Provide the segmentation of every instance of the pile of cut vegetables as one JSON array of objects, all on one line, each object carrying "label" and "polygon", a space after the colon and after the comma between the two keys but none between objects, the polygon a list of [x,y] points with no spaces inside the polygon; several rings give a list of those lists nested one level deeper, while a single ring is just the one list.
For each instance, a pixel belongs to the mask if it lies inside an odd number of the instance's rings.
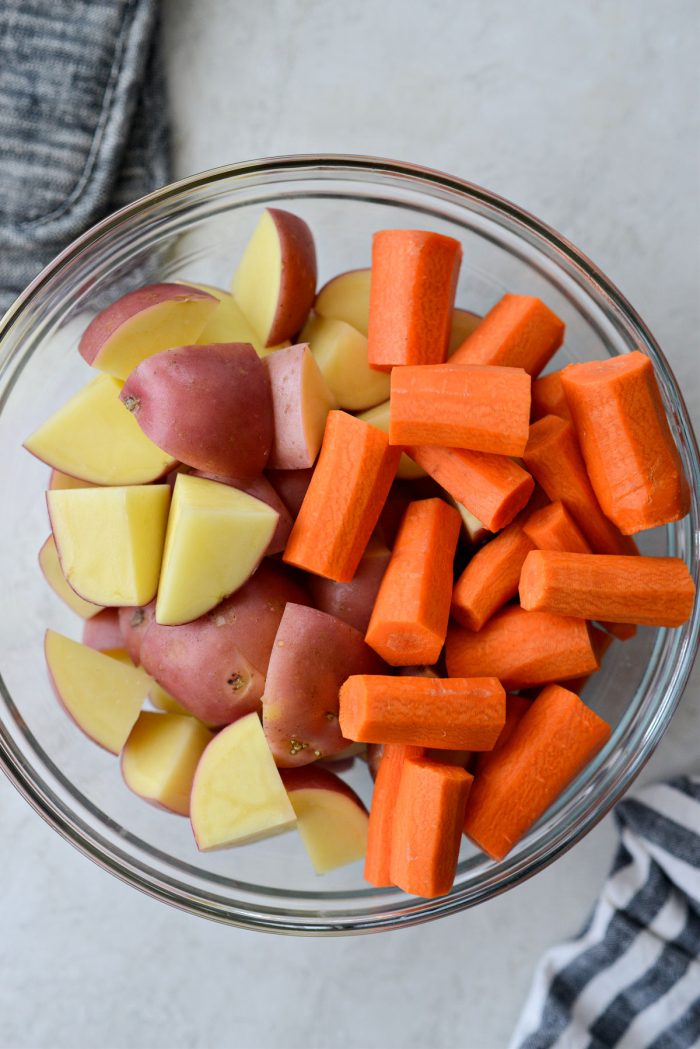
[{"label": "pile of cut vegetables", "polygon": [[[454,305],[462,254],[458,240],[437,233],[399,229],[374,234],[371,268],[339,274],[318,292],[314,240],[304,220],[272,208],[261,215],[227,291],[206,285],[164,282],[131,291],[91,320],[78,349],[97,374],[24,442],[27,449],[52,468],[47,499],[52,530],[39,555],[49,585],[85,620],[81,643],[47,630],[45,652],[53,688],[73,720],[92,740],[121,757],[122,778],[137,796],[189,818],[200,850],[243,844],[296,826],[319,874],[364,857],[366,880],[428,898],[451,891],[463,833],[495,860],[503,859],[606,743],[611,727],[579,697],[611,643],[632,638],[638,625],[677,627],[691,616],[696,590],[683,560],[640,556],[632,535],[681,519],[689,512],[689,490],[650,360],[641,352],[568,366],[540,376],[564,341],[564,324],[540,299],[507,293],[482,317]],[[370,813],[338,773],[362,759],[375,781]]]}]

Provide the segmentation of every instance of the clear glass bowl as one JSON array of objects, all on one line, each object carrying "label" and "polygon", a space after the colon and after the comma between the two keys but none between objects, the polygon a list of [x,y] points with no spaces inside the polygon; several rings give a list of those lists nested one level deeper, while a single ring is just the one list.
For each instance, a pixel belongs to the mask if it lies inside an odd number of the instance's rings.
[{"label": "clear glass bowl", "polygon": [[[481,902],[534,874],[582,837],[621,795],[656,747],[680,698],[697,647],[700,615],[697,605],[692,620],[676,631],[641,629],[633,640],[613,646],[584,698],[615,727],[610,743],[504,861],[493,863],[465,842],[455,887],[449,896],[429,902],[364,884],[360,864],[316,878],[295,833],[215,854],[198,854],[187,821],[147,806],[122,784],[117,761],[85,738],[58,707],[46,678],[41,639],[47,625],[79,637],[80,625],[47,588],[36,565],[36,554],[49,529],[43,495],[48,469],[20,448],[22,439],[89,377],[88,369],[75,350],[79,334],[96,310],[125,291],[147,280],[187,279],[224,285],[263,206],[285,206],[305,217],[317,236],[321,281],[338,272],[369,264],[372,231],[387,227],[429,228],[460,238],[465,250],[457,303],[484,313],[505,290],[540,295],[567,323],[567,339],[555,365],[642,349],[654,362],[669,418],[693,491],[692,514],[682,522],[641,536],[643,552],[682,556],[698,581],[699,453],[682,396],[663,354],[637,314],[602,273],[558,234],[515,206],[477,187],[436,172],[370,158],[310,156],[258,161],[215,170],[166,187],[99,224],[68,248],[34,282],[0,323],[0,490],[5,493],[0,552],[2,657],[0,763],[23,795],[56,830],[103,867],[137,888],[180,908],[230,924],[263,930],[325,934],[383,930],[437,918]],[[357,761],[347,778],[367,800],[371,783],[365,764]]]}]

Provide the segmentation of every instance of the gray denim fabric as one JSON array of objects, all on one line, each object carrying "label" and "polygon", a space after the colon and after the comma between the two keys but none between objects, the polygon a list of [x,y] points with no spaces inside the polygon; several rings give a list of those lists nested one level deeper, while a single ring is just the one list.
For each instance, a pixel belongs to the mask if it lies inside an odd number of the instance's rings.
[{"label": "gray denim fabric", "polygon": [[169,142],[164,82],[158,51],[158,0],[0,0],[0,315],[33,277],[71,240],[108,213],[169,180]]}]

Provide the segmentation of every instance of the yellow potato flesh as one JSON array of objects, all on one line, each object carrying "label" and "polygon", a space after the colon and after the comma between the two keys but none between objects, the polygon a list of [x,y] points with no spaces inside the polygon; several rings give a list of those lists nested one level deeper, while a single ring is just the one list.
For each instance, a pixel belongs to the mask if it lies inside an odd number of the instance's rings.
[{"label": "yellow potato flesh", "polygon": [[60,471],[52,469],[48,487],[49,490],[60,489],[69,489],[91,487],[93,486],[92,482],[85,481],[71,476]]},{"label": "yellow potato flesh", "polygon": [[263,355],[265,351],[263,345],[232,295],[225,293],[200,334],[196,342],[201,345],[216,343],[250,343],[259,355]]},{"label": "yellow potato flesh", "polygon": [[53,535],[51,535],[43,545],[39,553],[39,564],[45,579],[60,599],[73,611],[84,619],[88,619],[95,615],[101,610],[101,606],[84,600],[72,588],[66,579],[60,563]]},{"label": "yellow potato flesh", "polygon": [[367,844],[368,816],[357,804],[341,792],[312,788],[290,791],[290,799],[297,818],[297,825],[302,841],[317,874],[323,874],[361,859],[365,856]]},{"label": "yellow potato flesh", "polygon": [[196,772],[190,802],[190,816],[198,848],[203,851],[251,841],[284,831],[294,825],[296,817],[269,748],[258,715],[250,714],[228,726],[216,735],[203,754]]},{"label": "yellow potato flesh", "polygon": [[462,520],[463,529],[470,541],[474,541],[483,537],[488,531],[483,523],[462,504],[455,500],[451,500],[454,504],[459,513]]},{"label": "yellow potato flesh", "polygon": [[46,632],[45,652],[48,669],[56,691],[64,707],[79,727],[93,740],[112,753],[120,753],[138,716],[150,684],[150,678],[143,670],[126,664],[50,630]]},{"label": "yellow potato flesh", "polygon": [[255,332],[260,343],[265,346],[274,321],[279,301],[282,266],[281,244],[276,225],[267,209],[262,215],[246,247],[232,280],[231,289],[234,299]]},{"label": "yellow potato flesh", "polygon": [[200,298],[167,300],[140,311],[120,325],[103,346],[93,362],[93,366],[124,381],[141,361],[159,352],[177,346],[195,344],[201,331],[218,304],[218,300],[212,297],[208,299]]},{"label": "yellow potato flesh", "polygon": [[196,619],[237,589],[249,578],[263,556],[277,525],[278,513],[265,503],[228,485],[179,473],[176,481],[170,513],[156,608],[156,621],[164,625],[175,625]]},{"label": "yellow potato flesh", "polygon": [[321,316],[345,321],[362,334],[367,335],[368,325],[371,269],[361,269],[343,273],[325,285],[318,294],[314,306],[314,312]]},{"label": "yellow potato flesh", "polygon": [[195,718],[172,713],[157,713],[142,711],[139,716],[123,749],[121,760],[122,773],[127,786],[136,794],[171,811],[185,816],[189,815],[191,788],[197,766],[204,750],[214,735]]},{"label": "yellow potato flesh", "polygon": [[481,319],[478,315],[466,310],[455,308],[453,312],[451,330],[447,353],[448,359],[455,352],[480,323]]},{"label": "yellow potato flesh", "polygon": [[136,420],[119,399],[122,383],[107,375],[101,375],[94,379],[75,395],[24,442],[24,446],[37,457],[70,477],[67,483],[52,478],[51,489],[81,488],[80,480],[97,485],[128,485],[145,484],[162,476],[175,465],[175,460],[160,449],[143,433]]},{"label": "yellow potato flesh", "polygon": [[156,594],[166,530],[170,492],[169,485],[142,486],[50,491],[47,495],[52,528],[62,569],[70,585],[83,598],[101,606],[142,606],[149,603]]},{"label": "yellow potato flesh", "polygon": [[355,411],[368,409],[386,400],[390,392],[390,375],[371,368],[367,361],[367,338],[345,321],[330,318],[314,317],[306,326],[301,338],[309,343],[314,357],[340,408]]},{"label": "yellow potato flesh", "polygon": [[[358,417],[362,420],[388,434],[390,421],[390,401],[386,400],[385,402],[358,415]],[[405,480],[413,480],[426,476],[425,472],[412,460],[405,453],[401,454],[397,471],[397,478]]]},{"label": "yellow potato flesh", "polygon": [[[154,679],[150,678],[148,697],[153,705],[160,710],[175,714],[179,714],[188,717],[192,716],[189,711],[180,704],[164,689]],[[126,649],[117,649],[105,650],[103,654],[108,655],[112,658],[131,666],[135,665]]]}]

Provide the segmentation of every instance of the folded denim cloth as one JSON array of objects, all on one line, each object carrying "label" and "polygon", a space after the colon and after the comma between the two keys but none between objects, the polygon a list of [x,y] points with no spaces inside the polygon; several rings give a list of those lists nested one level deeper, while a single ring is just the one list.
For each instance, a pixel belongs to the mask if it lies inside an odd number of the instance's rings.
[{"label": "folded denim cloth", "polygon": [[164,80],[159,60],[157,24],[158,0],[2,0],[0,7],[0,315],[27,283],[70,241],[109,212],[168,181],[169,155]]},{"label": "folded denim cloth", "polygon": [[700,775],[640,789],[617,807],[616,816],[622,837],[613,868],[591,918],[577,938],[549,950],[535,973],[531,992],[511,1043],[511,1049],[682,1049],[700,1045]]}]

